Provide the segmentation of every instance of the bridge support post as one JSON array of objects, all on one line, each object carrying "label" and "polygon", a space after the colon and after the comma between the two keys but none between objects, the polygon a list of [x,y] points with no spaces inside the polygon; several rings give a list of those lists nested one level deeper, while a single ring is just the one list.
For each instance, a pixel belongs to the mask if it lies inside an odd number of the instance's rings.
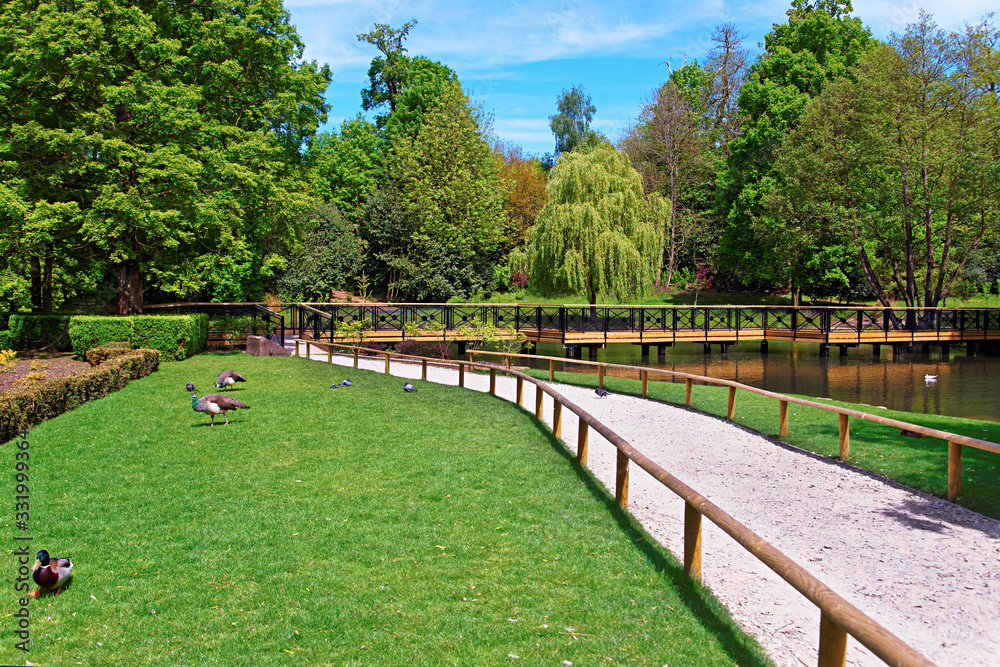
[{"label": "bridge support post", "polygon": [[458,350],[458,355],[460,356],[465,354],[466,352],[466,342],[464,341],[459,341],[457,342]]},{"label": "bridge support post", "polygon": [[666,354],[666,344],[657,344],[657,362],[664,362]]},{"label": "bridge support post", "polygon": [[978,349],[978,343],[974,342],[967,342],[966,355],[970,357],[976,356]]},{"label": "bridge support post", "polygon": [[819,349],[819,353],[821,357],[829,356],[830,345],[827,343],[821,343]]},{"label": "bridge support post", "polygon": [[921,353],[927,355],[925,354],[929,354],[930,350],[930,344],[926,343],[925,343],[921,345]]},{"label": "bridge support post", "polygon": [[588,347],[588,360],[596,360],[599,347],[599,345],[595,344],[589,344]]},{"label": "bridge support post", "polygon": [[881,355],[881,346],[878,344],[873,344],[873,356],[878,357],[882,356]]},{"label": "bridge support post", "polygon": [[729,343],[727,342],[723,342],[721,343],[720,344],[720,352],[725,354],[729,352]]},{"label": "bridge support post", "polygon": [[641,359],[644,361],[648,361],[649,355],[649,350],[650,346],[647,344],[641,344]]},{"label": "bridge support post", "polygon": [[711,354],[711,344],[705,341],[704,346],[704,354]]},{"label": "bridge support post", "polygon": [[760,346],[760,350],[761,354],[768,354],[768,341],[766,340],[762,340]]},{"label": "bridge support post", "polygon": [[848,347],[846,344],[842,344],[840,345],[839,346],[839,356],[847,356],[848,354]]},{"label": "bridge support post", "polygon": [[950,353],[950,343],[942,343],[941,347],[942,359],[944,360],[948,360]]}]

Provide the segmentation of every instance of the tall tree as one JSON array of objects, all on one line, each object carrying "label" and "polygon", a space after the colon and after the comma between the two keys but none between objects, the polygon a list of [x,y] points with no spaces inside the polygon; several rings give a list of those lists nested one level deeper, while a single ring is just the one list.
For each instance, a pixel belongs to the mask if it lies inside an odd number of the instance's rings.
[{"label": "tall tree", "polygon": [[621,300],[641,296],[652,283],[663,248],[663,227],[669,213],[669,203],[655,194],[648,198],[644,195],[641,175],[633,169],[627,156],[606,143],[592,149],[565,154],[552,170],[547,190],[547,202],[530,233],[531,274],[533,283],[544,292],[585,294],[594,305],[599,293],[615,293]]},{"label": "tall tree", "polygon": [[850,238],[872,292],[888,307],[895,293],[910,307],[935,307],[947,296],[978,247],[1000,238],[1000,111],[996,91],[1000,78],[1000,32],[989,22],[967,27],[959,34],[940,31],[927,15],[921,15],[920,21],[867,55],[856,70],[856,80],[845,79],[829,87],[811,106],[800,128],[791,136],[779,166],[785,184],[772,203],[776,213],[793,223],[801,237],[832,229]]},{"label": "tall tree", "polygon": [[332,203],[350,220],[355,221],[367,200],[385,179],[384,151],[376,126],[359,116],[344,121],[339,132],[318,134],[310,143],[307,157],[313,176],[314,193],[324,201]]},{"label": "tall tree", "polygon": [[409,61],[403,43],[411,29],[417,24],[417,20],[410,20],[397,30],[386,24],[376,23],[372,31],[356,35],[358,40],[375,46],[383,55],[373,59],[368,72],[370,87],[362,91],[362,108],[367,111],[389,105],[390,113],[396,111],[396,100],[408,81],[407,73]]},{"label": "tall tree", "polygon": [[556,142],[555,151],[556,155],[571,151],[579,147],[585,147],[594,146],[602,140],[601,135],[590,128],[596,108],[592,103],[591,96],[585,92],[583,86],[573,86],[570,90],[563,89],[557,101],[558,113],[549,117],[550,127],[555,137]]},{"label": "tall tree", "polygon": [[765,202],[781,181],[773,167],[782,141],[799,123],[810,99],[821,92],[826,85],[848,74],[874,42],[859,19],[850,16],[850,0],[793,0],[786,24],[775,24],[765,39],[765,52],[754,67],[740,94],[739,109],[745,119],[739,133],[730,143],[726,169],[719,177],[720,207],[726,216],[725,227],[718,253],[720,263],[731,280],[745,284],[787,285],[801,274],[810,249],[789,242],[791,238],[781,224],[769,214]]},{"label": "tall tree", "polygon": [[235,0],[222,7],[214,3],[190,3],[180,7],[152,1],[87,0],[74,4],[35,0],[5,2],[0,19],[0,181],[19,203],[19,214],[5,206],[2,225],[19,235],[40,224],[46,228],[34,238],[109,262],[117,281],[119,313],[142,312],[144,282],[151,278],[159,288],[180,296],[208,287],[221,297],[246,298],[270,263],[262,251],[265,236],[288,232],[295,213],[309,204],[298,149],[325,117],[323,93],[330,78],[329,69],[301,61],[303,46],[279,0]]},{"label": "tall tree", "polygon": [[500,177],[506,188],[503,206],[506,216],[503,249],[509,251],[523,243],[530,228],[534,223],[545,202],[545,194],[548,177],[541,163],[537,159],[526,156],[521,147],[510,143],[499,143],[493,148],[501,162]]}]

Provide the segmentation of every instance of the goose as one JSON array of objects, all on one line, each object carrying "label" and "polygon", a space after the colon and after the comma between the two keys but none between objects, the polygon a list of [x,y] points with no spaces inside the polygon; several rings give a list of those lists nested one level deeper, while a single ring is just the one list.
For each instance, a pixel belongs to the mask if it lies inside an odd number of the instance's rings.
[{"label": "goose", "polygon": [[212,417],[211,425],[214,426],[214,416],[221,413],[226,420],[224,425],[228,425],[227,411],[235,409],[249,409],[249,406],[227,395],[217,394],[208,394],[204,396],[199,400],[196,394],[192,392],[192,408],[197,412],[208,412]]},{"label": "goose", "polygon": [[47,551],[43,549],[37,553],[36,560],[32,569],[32,579],[39,586],[38,590],[28,594],[32,597],[39,597],[42,589],[50,590],[55,588],[58,595],[63,584],[72,574],[73,563],[67,558],[52,558]]},{"label": "goose", "polygon": [[225,370],[219,374],[217,379],[216,388],[221,389],[227,388],[233,385],[237,382],[246,382],[246,379],[242,375],[235,371],[229,370]]}]

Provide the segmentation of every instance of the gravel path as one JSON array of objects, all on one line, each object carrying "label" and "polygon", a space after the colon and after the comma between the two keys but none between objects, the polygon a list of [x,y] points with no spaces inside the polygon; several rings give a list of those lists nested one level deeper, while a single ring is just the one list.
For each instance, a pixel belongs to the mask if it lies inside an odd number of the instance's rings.
[{"label": "gravel path", "polygon": [[[945,501],[910,489],[883,478],[780,443],[714,417],[644,399],[615,395],[600,400],[592,390],[559,384],[554,388],[618,433],[638,449],[767,540],[890,631],[942,667],[1000,665],[1000,522]],[[745,629],[761,643],[778,665],[799,667],[817,664],[819,610],[707,520],[703,529],[703,580]],[[683,560],[683,501],[632,463],[628,507],[652,535]],[[591,429],[588,467],[614,493],[614,447]],[[853,639],[849,640],[848,665],[883,665],[882,661]],[[562,433],[567,446],[576,451],[577,417],[564,409]],[[428,380],[457,385],[457,370],[430,367]],[[515,401],[515,380],[497,375],[497,395]],[[419,379],[420,367],[393,361],[392,374]],[[466,373],[466,388],[488,392],[489,377]],[[533,411],[535,386],[525,383],[524,406]],[[361,360],[362,368],[384,372],[384,360]],[[545,397],[544,420],[551,426],[551,400]],[[334,356],[334,363],[353,366],[353,359]],[[314,353],[313,358],[326,360],[326,354]]]}]

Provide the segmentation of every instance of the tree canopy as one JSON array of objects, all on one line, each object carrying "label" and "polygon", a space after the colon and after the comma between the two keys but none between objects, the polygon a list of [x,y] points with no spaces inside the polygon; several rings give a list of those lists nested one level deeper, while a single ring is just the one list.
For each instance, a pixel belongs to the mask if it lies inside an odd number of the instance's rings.
[{"label": "tree canopy", "polygon": [[591,96],[585,92],[583,86],[573,86],[568,90],[564,89],[557,100],[558,113],[549,118],[550,127],[555,137],[555,151],[556,155],[574,150],[579,147],[587,147],[595,145],[603,138],[589,127],[597,108],[592,103]]},{"label": "tree canopy", "polygon": [[264,237],[290,230],[295,213],[308,206],[298,148],[326,117],[322,95],[330,78],[329,69],[301,61],[303,46],[279,0],[234,0],[223,9],[212,3],[172,5],[148,1],[92,0],[72,4],[17,0],[5,3],[0,16],[0,180],[4,237],[16,239],[8,250],[24,258],[55,255],[60,264],[75,258],[104,262],[116,276],[119,313],[141,312],[144,282],[151,280],[159,289],[180,296],[204,289],[221,298],[240,299],[271,267],[263,251]]},{"label": "tree canopy", "polygon": [[614,293],[621,299],[630,299],[643,294],[652,283],[662,251],[664,222],[669,216],[669,203],[655,194],[648,199],[644,196],[641,175],[631,167],[628,157],[606,143],[592,149],[564,154],[551,172],[547,192],[547,201],[530,233],[531,276],[534,285],[545,291],[578,293],[588,295],[591,303],[596,303],[597,293]]}]

